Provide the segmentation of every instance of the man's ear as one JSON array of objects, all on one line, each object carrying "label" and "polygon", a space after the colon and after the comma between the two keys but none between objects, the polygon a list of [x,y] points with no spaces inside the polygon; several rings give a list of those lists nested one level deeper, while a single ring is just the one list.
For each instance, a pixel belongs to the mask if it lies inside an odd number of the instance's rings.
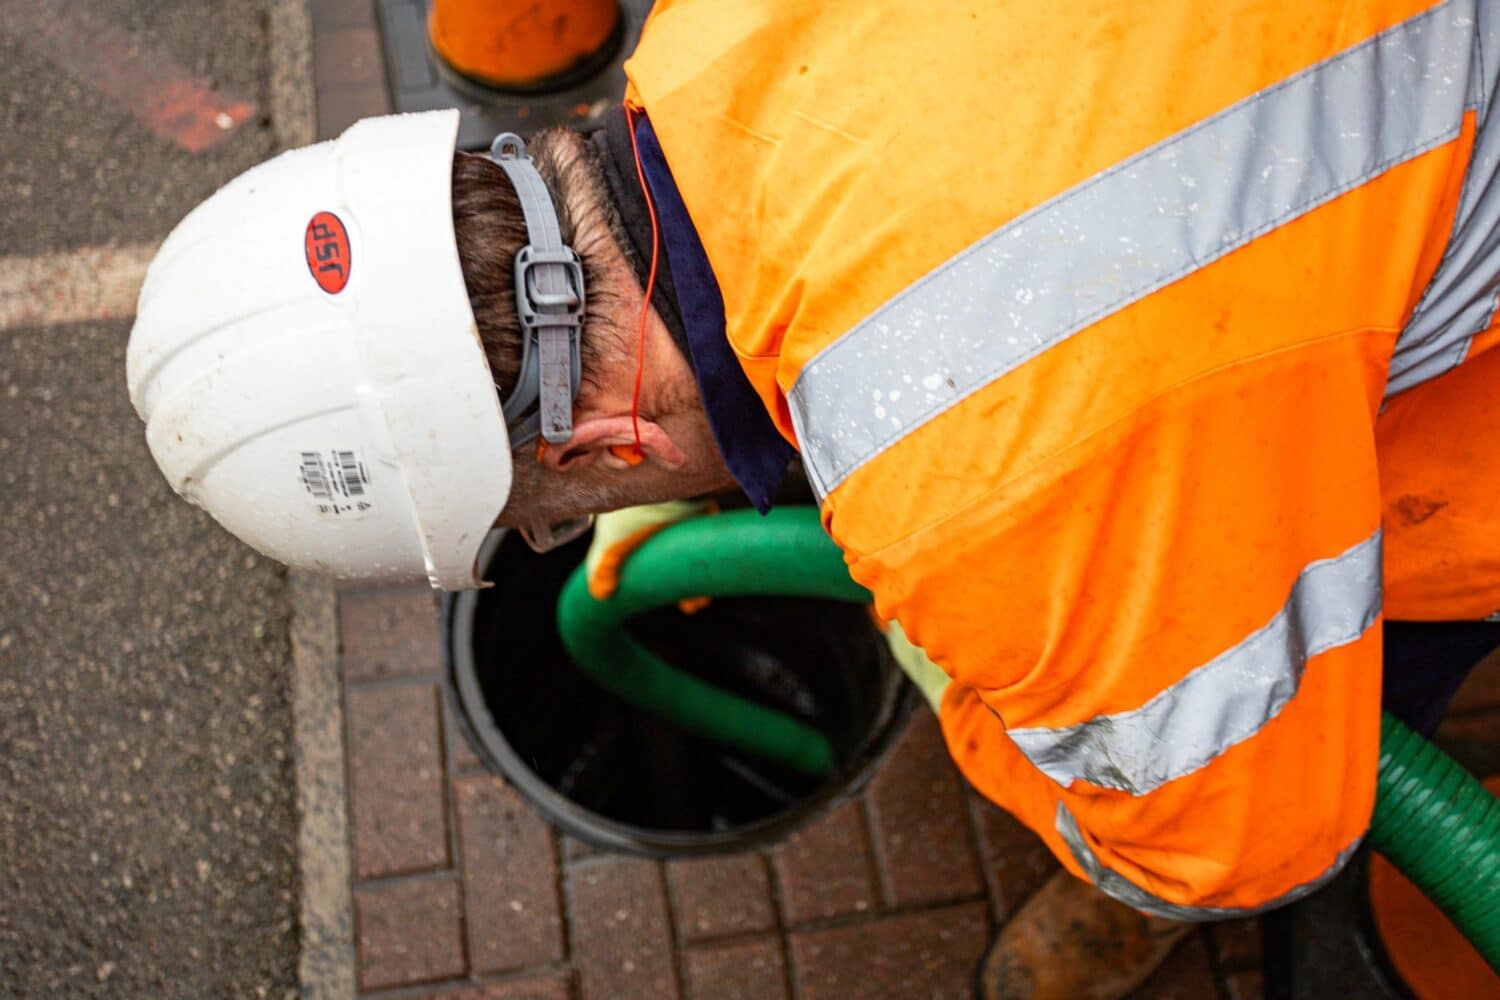
[{"label": "man's ear", "polygon": [[537,461],[557,471],[569,471],[587,466],[597,461],[614,470],[624,470],[644,461],[668,470],[678,469],[686,463],[687,457],[660,425],[644,418],[639,418],[640,445],[641,453],[638,459],[634,457],[635,433],[631,418],[627,415],[587,417],[574,424],[572,439],[562,444],[547,444],[538,440]]}]

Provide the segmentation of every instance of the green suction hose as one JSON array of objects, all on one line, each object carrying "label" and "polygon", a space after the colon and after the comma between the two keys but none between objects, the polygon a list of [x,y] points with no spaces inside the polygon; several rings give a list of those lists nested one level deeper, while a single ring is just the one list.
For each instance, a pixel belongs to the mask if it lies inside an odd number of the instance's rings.
[{"label": "green suction hose", "polygon": [[702,594],[720,597],[767,595],[831,598],[855,602],[868,601],[869,593],[849,579],[840,553],[823,532],[811,508],[785,508],[760,518],[753,510],[691,520],[669,527],[650,539],[625,562],[615,596],[599,602],[589,594],[583,566],[571,575],[558,600],[558,626],[564,645],[576,664],[607,690],[694,733],[819,778],[835,771],[835,754],[825,734],[779,712],[721,690],[665,663],[642,646],[625,628],[625,621],[638,614]]},{"label": "green suction hose", "polygon": [[[624,624],[635,615],[695,596],[780,595],[868,602],[871,595],[849,577],[840,552],[823,531],[815,509],[781,508],[762,518],[751,510],[682,522],[651,538],[625,563],[616,595],[598,602],[588,592],[583,566],[570,577],[558,601],[558,626],[563,642],[575,662],[602,686],[635,705],[705,737],[816,776],[831,775],[837,762],[825,735],[781,713],[720,690],[661,661],[631,636]],[[1376,802],[1368,840],[1448,914],[1493,967],[1500,971],[1500,800],[1433,745],[1388,715],[1383,718]]]},{"label": "green suction hose", "polygon": [[1376,803],[1368,841],[1447,914],[1495,970],[1500,971],[1500,800],[1440,749],[1385,712],[1382,720]]}]

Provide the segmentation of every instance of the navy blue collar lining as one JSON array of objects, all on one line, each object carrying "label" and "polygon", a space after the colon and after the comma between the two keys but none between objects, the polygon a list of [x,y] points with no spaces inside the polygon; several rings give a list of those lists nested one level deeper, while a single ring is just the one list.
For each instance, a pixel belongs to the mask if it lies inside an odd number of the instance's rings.
[{"label": "navy blue collar lining", "polygon": [[636,135],[642,167],[655,205],[663,244],[674,278],[677,301],[695,373],[714,438],[732,475],[756,509],[765,514],[795,452],[777,429],[739,363],[727,339],[724,305],[720,289],[700,240],[677,189],[654,131],[644,113],[636,115]]}]

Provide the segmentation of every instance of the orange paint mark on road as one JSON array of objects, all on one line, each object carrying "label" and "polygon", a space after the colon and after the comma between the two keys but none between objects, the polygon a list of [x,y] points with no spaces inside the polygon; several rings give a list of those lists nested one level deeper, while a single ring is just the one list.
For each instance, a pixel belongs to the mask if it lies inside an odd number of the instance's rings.
[{"label": "orange paint mark on road", "polygon": [[119,25],[63,0],[0,0],[0,30],[95,92],[105,100],[125,110],[153,132],[190,153],[200,153],[224,141],[257,112],[255,104],[220,91]]}]

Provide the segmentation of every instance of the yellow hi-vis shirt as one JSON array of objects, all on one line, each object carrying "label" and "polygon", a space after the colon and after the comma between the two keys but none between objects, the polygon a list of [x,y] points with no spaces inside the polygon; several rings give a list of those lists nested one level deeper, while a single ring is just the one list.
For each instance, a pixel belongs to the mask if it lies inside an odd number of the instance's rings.
[{"label": "yellow hi-vis shirt", "polygon": [[660,1],[627,68],[633,99],[645,107],[722,290],[729,340],[770,415],[801,452],[830,533],[876,601],[952,678],[940,710],[949,749],[973,784],[1035,829],[1071,870],[1139,909],[1187,919],[1235,916],[1304,895],[1336,872],[1365,835],[1377,759],[1382,616],[1478,618],[1500,610],[1500,352],[1493,345],[1500,124],[1490,123],[1500,51],[1497,4],[1464,0],[1312,4],[1282,0],[939,4]]}]

